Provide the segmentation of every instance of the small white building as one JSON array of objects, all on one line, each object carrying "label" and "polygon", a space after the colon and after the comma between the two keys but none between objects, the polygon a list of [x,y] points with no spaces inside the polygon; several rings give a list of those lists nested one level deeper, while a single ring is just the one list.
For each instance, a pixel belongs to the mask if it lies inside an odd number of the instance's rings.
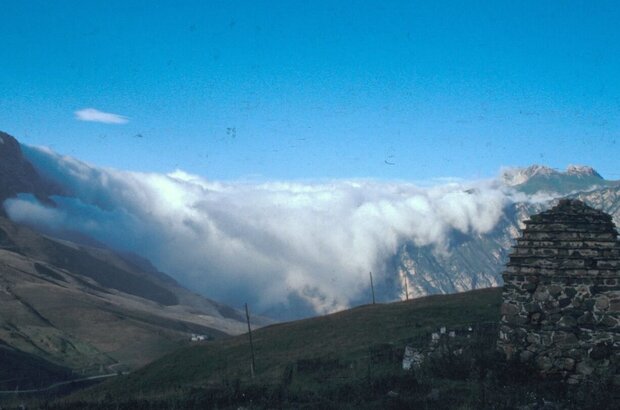
[{"label": "small white building", "polygon": [[208,340],[208,336],[204,335],[192,334],[190,338],[190,341],[195,342],[199,341],[203,341]]}]

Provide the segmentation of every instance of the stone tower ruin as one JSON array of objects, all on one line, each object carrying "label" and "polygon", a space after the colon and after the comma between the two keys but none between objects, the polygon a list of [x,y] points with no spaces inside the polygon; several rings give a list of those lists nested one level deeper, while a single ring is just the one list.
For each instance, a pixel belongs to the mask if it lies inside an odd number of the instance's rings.
[{"label": "stone tower ruin", "polygon": [[577,200],[561,200],[558,205],[525,221],[526,226],[511,255],[504,274],[503,303],[498,347],[509,357],[532,363],[544,376],[557,378],[575,385],[588,377],[612,377],[615,385],[620,385],[620,244],[617,239],[617,231],[610,215],[592,208]]}]

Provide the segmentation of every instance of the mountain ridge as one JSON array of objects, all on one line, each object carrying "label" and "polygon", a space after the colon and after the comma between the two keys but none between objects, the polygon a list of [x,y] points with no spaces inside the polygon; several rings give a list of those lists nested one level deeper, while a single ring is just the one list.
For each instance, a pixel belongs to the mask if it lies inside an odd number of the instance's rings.
[{"label": "mountain ridge", "polygon": [[[109,371],[134,369],[188,342],[193,333],[216,339],[243,332],[247,326],[242,313],[230,307],[205,298],[182,287],[176,280],[155,268],[147,259],[129,252],[119,252],[103,246],[94,238],[68,232],[61,238],[38,232],[30,227],[10,221],[2,209],[0,216],[0,343],[4,346],[3,354],[14,363],[20,363],[15,357],[31,357],[30,364],[41,366],[42,373],[47,369],[68,369],[89,375]],[[51,196],[64,194],[63,188],[49,182],[23,157],[18,140],[5,133],[0,133],[0,203],[19,194],[30,194],[49,207],[56,207]],[[252,322],[255,327],[271,322],[265,318],[255,317]]]},{"label": "mountain ridge", "polygon": [[[486,227],[472,229],[465,224],[461,226],[452,222],[445,224],[446,232],[441,234],[441,238],[426,239],[421,242],[431,245],[419,246],[407,237],[398,237],[396,245],[383,255],[381,261],[372,268],[380,271],[376,278],[377,295],[384,300],[404,299],[407,285],[410,296],[463,291],[476,288],[501,285],[501,269],[512,242],[521,225],[521,221],[533,212],[541,210],[550,205],[553,198],[587,192],[592,193],[607,189],[613,190],[620,186],[620,181],[607,181],[592,167],[581,165],[570,165],[564,172],[542,165],[533,165],[526,168],[515,168],[505,171],[499,180],[493,181],[492,189],[502,198],[494,207],[498,207],[499,218],[492,216],[494,226],[490,230]],[[295,306],[294,292],[289,295],[288,302],[279,304],[274,308],[284,312],[280,317],[291,318],[312,315],[312,305],[300,303]],[[76,161],[70,162],[71,172],[85,172],[94,174],[94,181],[107,178],[105,172],[89,167]],[[479,218],[482,214],[476,209],[486,205],[478,200],[470,210],[464,209],[450,218]],[[87,244],[88,238],[80,238],[77,233],[55,231],[50,234],[72,240],[76,238],[81,244]],[[472,187],[464,186],[463,191],[479,198],[484,192],[483,187]],[[358,292],[354,298],[346,301],[352,305],[366,302],[366,292]],[[97,203],[94,208],[100,205],[105,208],[106,203],[99,204],[100,197],[105,199],[106,192],[96,192],[86,189],[86,195],[94,195]],[[449,202],[444,210],[441,201],[436,201],[440,216],[452,212]],[[191,219],[177,221],[194,230]],[[123,212],[122,197],[113,206]],[[131,195],[134,185],[127,187],[120,185]],[[45,166],[40,169],[52,169],[51,173],[57,172],[54,166]],[[139,216],[142,208],[138,207],[133,213]],[[159,300],[169,304],[174,301],[166,302],[161,294]],[[226,220],[225,224],[235,224],[232,220]],[[51,156],[42,162],[53,161]],[[606,200],[611,200],[613,195],[607,195]],[[158,270],[148,268],[153,274]],[[28,204],[27,200],[16,203]],[[160,201],[166,197],[156,196]],[[86,222],[97,221],[86,218]],[[605,201],[599,206],[607,206]],[[205,189],[200,185],[197,190]],[[138,205],[151,206],[147,203]]]},{"label": "mountain ridge", "polygon": [[[0,339],[14,348],[72,368],[84,371],[91,364],[89,372],[97,372],[92,363],[102,366],[119,365],[128,369],[144,364],[189,339],[192,333],[203,334],[212,339],[243,332],[245,324],[239,317],[228,313],[223,305],[211,302],[169,282],[157,282],[108,250],[92,249],[43,237],[28,228],[15,225],[4,218],[0,219]],[[142,279],[142,283],[151,283],[151,288],[144,286],[142,295],[129,293],[133,288],[121,283],[110,286],[95,271]]]},{"label": "mountain ridge", "polygon": [[[54,204],[49,197],[54,194],[60,194],[64,191],[59,186],[41,177],[34,167],[23,155],[18,141],[10,135],[4,132],[0,131],[0,203],[9,198],[14,196],[19,193],[26,192],[33,194],[40,202],[50,205]],[[3,207],[0,207],[0,215],[6,215]]]},{"label": "mountain ridge", "polygon": [[575,192],[620,185],[620,181],[605,180],[593,167],[582,165],[569,165],[565,171],[562,171],[542,165],[535,164],[528,167],[522,168],[509,168],[504,170],[500,175],[500,179],[505,185],[527,194],[533,194],[542,192],[565,195]]},{"label": "mountain ridge", "polygon": [[575,191],[563,196],[558,195],[543,201],[517,202],[508,205],[494,229],[483,235],[460,235],[460,241],[447,253],[438,252],[431,247],[419,247],[409,241],[401,247],[392,261],[397,273],[385,287],[393,298],[404,298],[404,283],[406,279],[410,297],[416,297],[432,294],[450,293],[491,286],[502,286],[501,274],[514,241],[523,227],[523,221],[533,214],[546,210],[552,206],[562,197],[579,199],[587,204],[610,214],[616,226],[620,226],[620,184],[610,184],[610,186],[593,189],[583,192]]}]

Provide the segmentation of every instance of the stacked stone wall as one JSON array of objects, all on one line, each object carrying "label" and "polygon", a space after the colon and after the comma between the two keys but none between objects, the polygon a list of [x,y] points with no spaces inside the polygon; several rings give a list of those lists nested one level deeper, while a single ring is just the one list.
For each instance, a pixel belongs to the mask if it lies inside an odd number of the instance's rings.
[{"label": "stacked stone wall", "polygon": [[502,315],[498,345],[508,357],[531,363],[545,376],[564,379],[569,383],[578,383],[589,377],[610,377],[620,386],[620,243],[617,239],[617,232],[610,216],[574,200],[563,200],[550,210],[531,217],[515,247],[503,276],[504,280]]}]

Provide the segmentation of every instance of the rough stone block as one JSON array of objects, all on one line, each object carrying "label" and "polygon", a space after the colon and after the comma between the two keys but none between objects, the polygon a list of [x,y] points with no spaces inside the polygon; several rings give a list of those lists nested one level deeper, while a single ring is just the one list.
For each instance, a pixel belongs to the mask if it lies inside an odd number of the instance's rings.
[{"label": "rough stone block", "polygon": [[535,333],[530,333],[529,335],[528,333],[527,339],[526,339],[528,343],[533,344],[540,344],[541,340],[541,336],[539,334]]},{"label": "rough stone block", "polygon": [[588,312],[587,312],[580,316],[577,320],[577,324],[582,325],[580,326],[587,325],[592,325],[595,323],[595,319],[592,313]]},{"label": "rough stone block", "polygon": [[548,292],[549,292],[551,296],[555,297],[559,296],[562,292],[562,288],[560,285],[554,284],[548,287]]},{"label": "rough stone block", "polygon": [[564,293],[565,293],[567,297],[571,298],[575,296],[577,292],[574,288],[568,287],[566,289],[565,287]]},{"label": "rough stone block", "polygon": [[605,343],[601,343],[596,345],[590,349],[589,354],[590,358],[594,360],[599,360],[606,359],[610,357],[612,353],[612,348],[609,344]]},{"label": "rough stone block", "polygon": [[596,257],[601,256],[601,251],[600,253],[598,249],[586,248],[581,248],[577,249],[568,249],[567,252],[567,256],[578,257]]},{"label": "rough stone block", "polygon": [[541,307],[539,303],[531,302],[533,303],[528,303],[524,306],[527,313],[534,313],[539,312],[541,311]]},{"label": "rough stone block", "polygon": [[589,298],[584,300],[583,305],[584,309],[588,310],[589,311],[593,310],[593,308],[595,304],[595,300]]},{"label": "rough stone block", "polygon": [[531,351],[527,350],[523,350],[525,351],[520,352],[519,357],[520,361],[523,362],[528,362],[533,359],[534,355]]},{"label": "rough stone block", "polygon": [[620,261],[618,260],[599,260],[595,263],[597,267],[603,269],[616,269],[620,268]]},{"label": "rough stone block", "polygon": [[558,302],[560,307],[563,308],[569,306],[571,302],[571,299],[567,298],[562,298],[561,300],[560,298]]},{"label": "rough stone block", "polygon": [[571,316],[564,316],[559,320],[557,324],[558,324],[559,328],[570,329],[575,328],[577,324],[577,320]]},{"label": "rough stone block", "polygon": [[567,355],[576,361],[581,361],[584,356],[584,354],[582,350],[577,348],[578,349],[572,349],[568,351]]},{"label": "rough stone block", "polygon": [[541,370],[544,372],[549,370],[552,368],[553,364],[552,360],[547,356],[541,355],[536,359],[536,366]]},{"label": "rough stone block", "polygon": [[505,322],[510,325],[521,326],[526,324],[527,322],[527,317],[526,317],[519,315],[508,315],[510,316],[505,316]]},{"label": "rough stone block", "polygon": [[570,348],[578,346],[579,342],[577,337],[574,333],[570,332],[562,331],[555,331],[552,337],[552,342],[560,348]]},{"label": "rough stone block", "polygon": [[618,326],[618,319],[617,319],[610,315],[604,315],[599,322],[599,324],[605,327],[611,328],[612,327]]},{"label": "rough stone block", "polygon": [[501,306],[501,314],[504,315],[515,315],[519,313],[519,309],[515,304],[511,303],[503,303]]},{"label": "rough stone block", "polygon": [[597,310],[607,310],[609,307],[609,298],[604,295],[600,295],[596,297],[595,302],[595,306]]},{"label": "rough stone block", "polygon": [[567,370],[571,370],[574,368],[575,364],[575,360],[571,358],[566,357],[558,359],[554,362],[554,366],[560,369]]},{"label": "rough stone block", "polygon": [[575,369],[578,373],[587,376],[591,375],[594,371],[594,367],[589,363],[586,361],[582,361],[578,363]]},{"label": "rough stone block", "polygon": [[550,295],[548,291],[546,289],[541,291],[540,289],[534,293],[534,299],[541,302],[546,301],[549,299]]}]

